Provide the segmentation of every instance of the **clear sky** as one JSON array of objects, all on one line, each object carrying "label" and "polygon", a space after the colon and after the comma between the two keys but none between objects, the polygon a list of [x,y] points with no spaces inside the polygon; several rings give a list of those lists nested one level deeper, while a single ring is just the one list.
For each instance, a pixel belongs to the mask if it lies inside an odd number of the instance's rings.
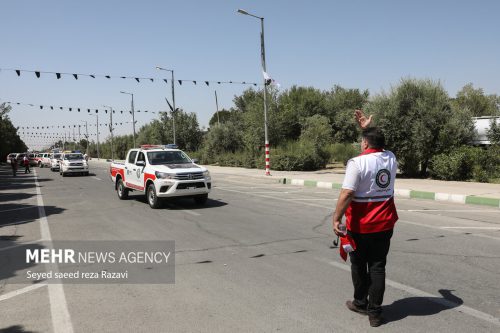
[{"label": "clear sky", "polygon": [[[270,0],[231,0],[133,1],[129,0],[45,1],[19,1],[2,1],[0,24],[0,68],[140,77],[170,78],[169,73],[155,70],[156,65],[175,70],[176,79],[261,82],[259,20],[236,13],[238,7],[265,18],[266,61],[268,73],[280,83],[282,91],[294,85],[309,86],[327,90],[337,84],[347,88],[368,89],[372,95],[388,90],[403,77],[439,79],[451,96],[469,82],[489,93],[499,93],[500,63],[500,1],[402,0],[300,1]],[[119,93],[121,89],[134,93],[136,110],[166,111],[165,95],[170,98],[170,86],[158,81],[138,83],[134,80],[62,77],[59,81],[54,75],[42,74],[38,80],[33,73],[23,73],[18,78],[15,72],[3,70],[0,74],[0,102],[9,101],[56,106],[53,111],[22,105],[14,105],[11,118],[16,126],[79,124],[83,120],[96,121],[85,112],[78,113],[58,110],[59,106],[87,107],[102,109],[102,105],[109,105],[119,110],[130,108],[130,97]],[[207,85],[198,83],[195,87],[193,83],[176,84],[176,105],[188,112],[196,112],[201,126],[206,126],[215,109],[214,89],[219,95],[219,108],[231,108],[234,95],[241,93],[246,87],[239,85]],[[150,113],[137,113],[138,126],[156,117]],[[117,127],[117,134],[131,133],[131,124]],[[130,121],[129,115],[116,113],[114,122]],[[101,138],[108,136],[107,129],[101,128]],[[107,115],[99,113],[102,123]]]}]

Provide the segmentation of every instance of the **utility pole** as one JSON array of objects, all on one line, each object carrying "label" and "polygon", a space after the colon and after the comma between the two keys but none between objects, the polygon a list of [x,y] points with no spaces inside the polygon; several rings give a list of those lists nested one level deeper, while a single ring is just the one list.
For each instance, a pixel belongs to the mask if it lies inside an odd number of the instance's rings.
[{"label": "utility pole", "polygon": [[[176,107],[175,104],[175,91],[174,70],[162,68],[162,67],[157,66],[156,69],[160,70],[169,71],[171,72],[171,82],[172,102],[172,119],[173,139],[173,144],[176,144],[176,137],[175,118]],[[167,102],[168,104],[168,99]]]},{"label": "utility pole", "polygon": [[215,96],[216,108],[217,120],[219,126],[220,124],[219,113],[218,102],[217,93],[215,89]]},{"label": "utility pole", "polygon": [[[113,124],[113,120],[112,116],[113,112],[113,108],[110,106],[102,105],[105,107],[109,108],[110,110],[110,120],[109,129],[111,137],[111,159],[114,160],[113,139],[113,129],[114,131]],[[134,142],[134,149],[135,147],[135,140]],[[135,139],[135,134],[134,136],[134,141]]]}]

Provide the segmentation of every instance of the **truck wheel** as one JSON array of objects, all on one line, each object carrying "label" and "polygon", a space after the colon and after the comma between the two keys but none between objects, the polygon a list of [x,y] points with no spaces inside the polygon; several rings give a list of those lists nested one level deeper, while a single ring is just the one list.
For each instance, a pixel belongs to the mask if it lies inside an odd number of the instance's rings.
[{"label": "truck wheel", "polygon": [[194,197],[194,200],[197,205],[205,205],[207,201],[208,197],[208,194],[201,194],[203,195],[198,195]]},{"label": "truck wheel", "polygon": [[146,196],[149,206],[154,209],[160,208],[161,204],[161,199],[157,197],[156,190],[154,184],[150,184],[147,189]]},{"label": "truck wheel", "polygon": [[122,180],[121,179],[118,181],[117,188],[117,192],[119,199],[124,200],[128,198],[129,191],[125,186]]}]

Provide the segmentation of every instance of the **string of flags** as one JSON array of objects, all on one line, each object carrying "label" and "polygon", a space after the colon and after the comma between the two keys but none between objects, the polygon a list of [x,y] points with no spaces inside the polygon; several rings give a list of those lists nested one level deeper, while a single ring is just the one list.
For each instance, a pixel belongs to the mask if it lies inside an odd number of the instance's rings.
[{"label": "string of flags", "polygon": [[[65,72],[61,72],[39,71],[20,69],[4,68],[0,68],[0,72],[3,71],[12,71],[16,73],[19,78],[22,73],[35,73],[36,78],[40,78],[42,74],[46,75],[50,75],[58,80],[65,76],[73,77],[76,81],[81,77],[88,77],[94,79],[98,78],[115,79],[130,79],[134,80],[138,83],[141,83],[141,80],[146,81],[155,82],[155,81],[167,83],[173,80],[161,79],[146,77],[122,76],[121,75],[117,76],[98,74],[69,73]],[[180,86],[185,82],[189,82],[195,85],[198,83],[202,84],[204,83],[207,87],[211,84],[233,84],[250,85],[257,86],[258,84],[253,82],[239,81],[232,81],[234,80],[226,81],[203,80],[181,79],[175,80]]]},{"label": "string of flags", "polygon": [[[55,125],[39,126],[41,125],[35,126],[18,126],[17,129],[26,130],[32,129],[33,130],[56,129],[54,128],[60,129],[64,129],[69,128],[67,129],[74,128],[83,128],[86,126],[83,124],[71,124],[67,125]],[[96,124],[88,123],[87,126],[90,127],[96,127]],[[115,122],[114,125],[123,125],[124,122]],[[107,126],[110,124],[106,123],[100,123],[99,126]]]},{"label": "string of flags", "polygon": [[[109,109],[103,109],[84,107],[72,107],[64,106],[42,105],[30,103],[16,102],[6,101],[7,104],[12,105],[26,106],[35,107],[39,107],[40,110],[58,110],[56,109],[62,110],[66,110],[70,112],[74,111],[79,112],[83,112],[87,111],[87,113],[98,113],[103,111],[107,114]],[[160,113],[160,111],[156,112],[147,110],[134,110],[134,113],[139,112],[148,113],[148,112],[153,114]],[[122,115],[125,111],[131,114],[131,111],[113,110],[113,114],[118,112]]]}]

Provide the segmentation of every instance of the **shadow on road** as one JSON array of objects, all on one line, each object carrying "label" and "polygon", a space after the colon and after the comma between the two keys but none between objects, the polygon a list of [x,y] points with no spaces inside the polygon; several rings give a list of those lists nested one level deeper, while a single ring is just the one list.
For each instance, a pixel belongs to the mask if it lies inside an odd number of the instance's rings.
[{"label": "shadow on road", "polygon": [[[225,206],[228,204],[222,201],[209,198],[204,205],[196,204],[193,198],[187,197],[173,197],[169,198],[164,198],[161,208],[163,209],[176,210],[183,210],[187,209],[194,210],[214,208],[219,207]],[[127,200],[133,200],[149,205],[144,194],[132,194],[132,192]]]},{"label": "shadow on road", "polygon": [[389,305],[383,307],[384,318],[387,323],[401,320],[409,316],[427,316],[434,315],[442,311],[451,309],[459,306],[463,304],[463,300],[451,293],[455,290],[440,289],[439,292],[443,297],[410,297],[398,300]]},{"label": "shadow on road", "polygon": [[[25,271],[28,269],[32,269],[38,264],[31,262],[27,262],[26,257],[26,252],[28,249],[32,250],[40,250],[46,247],[40,243],[27,243],[21,244],[15,241],[2,239],[4,240],[0,240],[0,281],[2,284],[9,283],[26,283],[31,281],[26,279],[26,275]],[[44,270],[43,264],[35,270],[38,271]]]},{"label": "shadow on road", "polygon": [[13,192],[15,193],[0,193],[0,202],[4,202],[21,200],[28,199],[37,195],[34,193],[17,193]]},{"label": "shadow on road", "polygon": [[23,326],[19,325],[14,325],[12,326],[11,326],[3,328],[0,329],[0,333],[37,333],[34,331],[28,331],[23,328]]},{"label": "shadow on road", "polygon": [[[39,206],[30,204],[11,203],[7,204],[0,204],[0,213],[2,217],[0,221],[0,228],[11,225],[16,225],[30,223],[36,221],[39,217],[38,208]],[[65,209],[60,207],[52,206],[43,206],[45,212],[45,216],[48,216],[62,213]]]}]

